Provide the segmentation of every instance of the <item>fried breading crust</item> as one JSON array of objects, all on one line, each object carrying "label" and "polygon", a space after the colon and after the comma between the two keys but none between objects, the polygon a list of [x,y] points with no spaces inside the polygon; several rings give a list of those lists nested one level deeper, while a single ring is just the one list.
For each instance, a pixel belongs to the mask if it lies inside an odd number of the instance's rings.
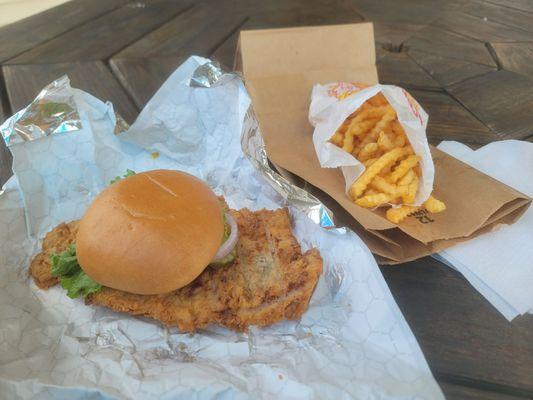
[{"label": "fried breading crust", "polygon": [[60,253],[67,249],[70,244],[75,242],[78,228],[78,221],[73,221],[69,223],[62,223],[49,232],[44,238],[42,248],[42,252],[35,256],[30,265],[29,273],[33,278],[38,287],[42,289],[46,289],[55,285],[59,282],[58,278],[52,276],[51,272],[50,257],[52,253]]},{"label": "fried breading crust", "polygon": [[[162,322],[169,326],[178,326],[182,331],[193,332],[212,324],[217,324],[240,331],[246,330],[250,325],[266,326],[287,319],[298,319],[305,311],[322,269],[322,260],[317,249],[311,249],[302,255],[300,248],[291,231],[288,211],[283,209],[252,212],[246,209],[231,212],[239,225],[238,257],[232,265],[221,267],[208,267],[194,282],[183,288],[165,295],[137,295],[107,288],[87,297],[86,303],[104,306],[120,312],[146,316]],[[52,282],[45,275],[43,264],[48,262],[50,251],[44,246],[49,243],[59,248],[57,241],[50,238],[63,238],[62,248],[66,248],[75,239],[75,235],[65,234],[65,226],[60,225],[48,234],[43,245],[43,252],[32,262],[31,275],[43,282]],[[53,232],[58,230],[64,233]],[[48,276],[50,268],[48,263]]]}]

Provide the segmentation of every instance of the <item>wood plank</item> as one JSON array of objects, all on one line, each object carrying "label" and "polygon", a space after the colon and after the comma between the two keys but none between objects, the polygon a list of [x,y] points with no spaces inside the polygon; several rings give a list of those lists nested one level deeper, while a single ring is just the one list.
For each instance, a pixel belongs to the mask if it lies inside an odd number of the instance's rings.
[{"label": "wood plank", "polygon": [[228,67],[232,69],[236,46],[240,31],[248,29],[260,29],[290,27],[355,23],[363,21],[363,17],[357,13],[352,5],[349,1],[342,0],[328,1],[313,1],[308,1],[304,4],[298,1],[284,1],[277,10],[265,10],[262,6],[258,9],[248,10],[246,9],[242,10],[247,16],[246,22],[214,51],[210,56]]},{"label": "wood plank", "polygon": [[148,34],[138,41],[117,54],[116,58],[128,58],[159,57],[199,55],[208,56],[237,29],[245,22],[246,17],[236,10],[218,7],[214,10],[213,4],[198,4],[165,24],[158,29]]},{"label": "wood plank", "polygon": [[427,24],[438,18],[439,14],[443,11],[456,8],[454,1],[431,1],[409,0],[402,0],[401,3],[396,0],[382,0],[378,1],[372,0],[354,0],[355,7],[367,20],[385,22],[413,24]]},{"label": "wood plank", "polygon": [[415,90],[410,90],[410,92],[417,100],[428,114],[429,118],[427,133],[430,143],[437,144],[443,140],[455,140],[470,144],[475,143],[480,144],[484,144],[498,139],[498,136],[477,119],[460,104],[446,94],[434,92]]},{"label": "wood plank", "polygon": [[350,2],[340,0],[335,2],[334,7],[330,4],[319,2],[313,2],[308,4],[304,7],[293,7],[265,12],[259,10],[248,14],[248,19],[242,29],[260,29],[290,27],[309,26],[355,23],[363,21],[363,17],[357,13]]},{"label": "wood plank", "polygon": [[439,381],[439,384],[447,400],[517,400],[525,398],[523,396],[517,397],[512,395],[489,391],[481,389]]},{"label": "wood plank", "polygon": [[435,80],[410,58],[407,53],[397,52],[390,52],[382,57],[377,64],[379,79],[381,83],[392,84],[409,88],[429,88],[436,89],[440,88],[440,84]]},{"label": "wood plank", "polygon": [[482,121],[501,138],[513,138],[520,139],[530,135],[533,124],[533,90],[533,79],[511,72],[502,70],[496,71],[449,86],[447,90],[471,112]]},{"label": "wood plank", "polygon": [[478,76],[496,70],[496,67],[491,67],[484,65],[461,60],[448,58],[410,49],[408,52],[409,56],[429,74],[442,86],[447,86],[475,76]]},{"label": "wood plank", "polygon": [[[184,56],[137,59],[122,58],[123,55],[118,55],[111,60],[111,67],[123,85],[140,108],[144,105],[168,76],[185,58]],[[349,3],[339,2],[338,7],[331,7],[325,3],[309,4],[304,10],[300,8],[287,8],[288,1],[282,11],[272,11],[259,13],[258,9],[251,13],[241,29],[252,29],[293,26],[344,23],[356,22],[361,21],[361,17],[353,11]],[[232,67],[239,30],[237,30],[209,55],[231,69]]]},{"label": "wood plank", "polygon": [[9,38],[9,40],[2,40],[0,47],[0,62],[13,57],[37,45],[53,38],[76,27],[85,22],[103,15],[116,8],[125,4],[130,0],[108,0],[104,2],[97,2],[93,0],[73,0],[59,6],[4,27],[0,29],[0,37],[5,38]]},{"label": "wood plank", "polygon": [[128,4],[109,13],[73,29],[10,60],[10,64],[46,64],[106,59],[112,55],[156,28],[183,11],[190,7],[190,0],[146,0],[142,3],[134,3]]},{"label": "wood plank", "polygon": [[532,14],[530,13],[507,7],[482,1],[467,1],[462,9],[464,13],[494,22],[517,29],[533,33]]},{"label": "wood plank", "polygon": [[0,124],[2,124],[5,120],[7,117],[6,113],[4,110],[3,104],[4,102],[4,89],[3,80],[1,79],[2,75],[0,73]]},{"label": "wood plank", "polygon": [[3,70],[8,94],[12,109],[16,111],[24,107],[32,101],[42,88],[62,75],[67,74],[70,78],[72,86],[84,90],[98,98],[104,101],[108,100],[112,102],[116,110],[128,123],[132,123],[139,112],[131,100],[110,71],[100,60],[92,62],[86,62],[40,65],[11,65],[3,66]]},{"label": "wood plank", "polygon": [[479,294],[465,279],[452,269],[431,258],[427,257],[417,261],[395,266],[385,266],[381,269],[393,295],[417,339],[432,370],[436,376],[460,376],[464,379],[475,380],[517,388],[529,396],[533,395],[533,381],[530,376],[533,366],[533,342],[530,335],[533,330],[533,318],[521,317],[510,323]]},{"label": "wood plank", "polygon": [[[533,42],[526,43],[491,43],[492,46],[500,62],[503,69],[521,74],[527,77],[533,77]],[[531,19],[533,22],[533,15]]]},{"label": "wood plank", "polygon": [[478,42],[433,26],[428,26],[415,33],[412,37],[405,42],[404,46],[408,52],[412,50],[423,52],[441,57],[466,61],[486,65],[492,67],[496,66],[484,43]]},{"label": "wood plank", "polygon": [[374,36],[376,42],[393,48],[397,48],[407,40],[414,34],[426,26],[426,24],[403,24],[394,22],[372,21],[374,28]]},{"label": "wood plank", "polygon": [[0,138],[0,189],[12,175],[12,157],[10,152],[6,146],[4,140]]},{"label": "wood plank", "polygon": [[484,42],[495,41],[507,42],[532,40],[532,36],[530,32],[526,32],[520,29],[516,29],[507,25],[482,17],[472,15],[461,12],[450,12],[442,15],[435,21],[434,26]]},{"label": "wood plank", "polygon": [[[235,54],[238,40],[241,29],[235,32],[226,40],[211,53],[210,58],[219,62],[227,69],[230,70],[234,69]],[[245,24],[242,28],[245,29]]]},{"label": "wood plank", "polygon": [[110,63],[112,69],[115,75],[133,100],[138,108],[142,109],[148,101],[155,93],[170,75],[186,58],[177,56],[179,57],[141,59],[112,59]]},{"label": "wood plank", "polygon": [[376,58],[376,62],[378,62],[380,60],[390,52],[390,51],[384,49],[382,45],[378,43],[376,43],[375,46]]},{"label": "wood plank", "polygon": [[483,0],[487,3],[489,3],[507,7],[508,8],[520,10],[522,11],[533,12],[533,2],[530,1],[532,0]]},{"label": "wood plank", "polygon": [[357,12],[357,8],[352,0],[277,0],[261,1],[239,0],[215,0],[224,7],[230,6],[237,11],[249,16],[256,14],[266,14],[272,12],[278,13],[289,12],[295,10],[299,10],[304,13],[309,9],[323,8],[324,10],[329,9],[328,13],[335,12],[335,7],[344,10],[348,7],[348,12],[351,14],[357,13],[359,17],[363,19],[363,16]]}]

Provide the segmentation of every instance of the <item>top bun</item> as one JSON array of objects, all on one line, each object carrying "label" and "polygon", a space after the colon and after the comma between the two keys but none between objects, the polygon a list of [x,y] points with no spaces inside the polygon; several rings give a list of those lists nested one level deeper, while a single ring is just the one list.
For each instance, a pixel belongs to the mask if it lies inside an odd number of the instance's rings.
[{"label": "top bun", "polygon": [[81,267],[89,277],[104,286],[136,294],[163,294],[185,286],[195,279],[213,259],[223,240],[224,228],[223,210],[217,197],[203,181],[187,173],[169,170],[153,170],[128,177],[111,185],[98,195],[80,222],[76,243],[77,258]]}]

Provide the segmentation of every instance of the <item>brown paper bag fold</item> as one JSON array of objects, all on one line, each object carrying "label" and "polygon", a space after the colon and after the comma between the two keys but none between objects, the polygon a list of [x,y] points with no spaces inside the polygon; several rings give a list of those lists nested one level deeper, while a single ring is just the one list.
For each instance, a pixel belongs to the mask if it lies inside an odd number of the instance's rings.
[{"label": "brown paper bag fold", "polygon": [[493,229],[502,224],[511,224],[520,217],[532,202],[528,197],[437,149],[432,147],[435,170],[434,195],[447,204],[447,210],[439,214],[428,214],[424,209],[396,225],[385,219],[385,209],[370,210],[355,205],[344,191],[344,180],[340,169],[320,168],[312,141],[313,128],[308,121],[308,111],[313,84],[346,81],[374,84],[378,82],[374,49],[373,27],[371,23],[343,25],[246,31],[241,31],[235,65],[243,74],[265,142],[269,158],[279,169],[288,171],[301,179],[292,180],[311,192],[333,211],[337,220],[355,231],[382,263],[401,263],[428,255]]}]

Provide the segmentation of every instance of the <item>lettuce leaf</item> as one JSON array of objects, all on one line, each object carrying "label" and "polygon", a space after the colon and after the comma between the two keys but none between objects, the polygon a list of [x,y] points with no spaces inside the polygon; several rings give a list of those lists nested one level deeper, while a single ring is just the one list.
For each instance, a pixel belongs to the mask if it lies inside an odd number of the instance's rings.
[{"label": "lettuce leaf", "polygon": [[[75,244],[71,244],[66,250],[59,254],[55,253],[51,254],[50,258],[51,264],[51,275],[59,278],[62,287],[67,291],[67,295],[72,298],[83,297],[100,290],[102,286],[90,278],[81,268],[77,260]],[[117,176],[109,182],[112,184],[122,179],[135,175],[135,171],[128,169],[123,176]]]},{"label": "lettuce leaf", "polygon": [[53,253],[51,256],[51,262],[52,266],[51,271],[52,276],[59,277],[75,273],[80,268],[77,261],[75,245],[71,244],[65,251],[60,254]]},{"label": "lettuce leaf", "polygon": [[119,181],[124,178],[126,178],[135,175],[136,173],[135,171],[128,169],[127,169],[125,174],[121,177],[122,176],[117,176],[110,181],[110,184],[113,184]]},{"label": "lettuce leaf", "polygon": [[81,268],[77,260],[76,253],[76,248],[74,244],[71,244],[66,250],[59,254],[55,253],[51,254],[50,260],[52,265],[51,270],[52,275],[59,278],[62,287],[67,291],[67,295],[72,298],[80,297],[84,297],[91,293],[94,293],[100,290],[102,286],[90,278]]},{"label": "lettuce leaf", "polygon": [[63,289],[67,290],[67,295],[71,298],[84,297],[89,294],[94,293],[100,290],[102,286],[93,280],[80,269],[76,274],[64,276],[60,278],[60,282]]}]

